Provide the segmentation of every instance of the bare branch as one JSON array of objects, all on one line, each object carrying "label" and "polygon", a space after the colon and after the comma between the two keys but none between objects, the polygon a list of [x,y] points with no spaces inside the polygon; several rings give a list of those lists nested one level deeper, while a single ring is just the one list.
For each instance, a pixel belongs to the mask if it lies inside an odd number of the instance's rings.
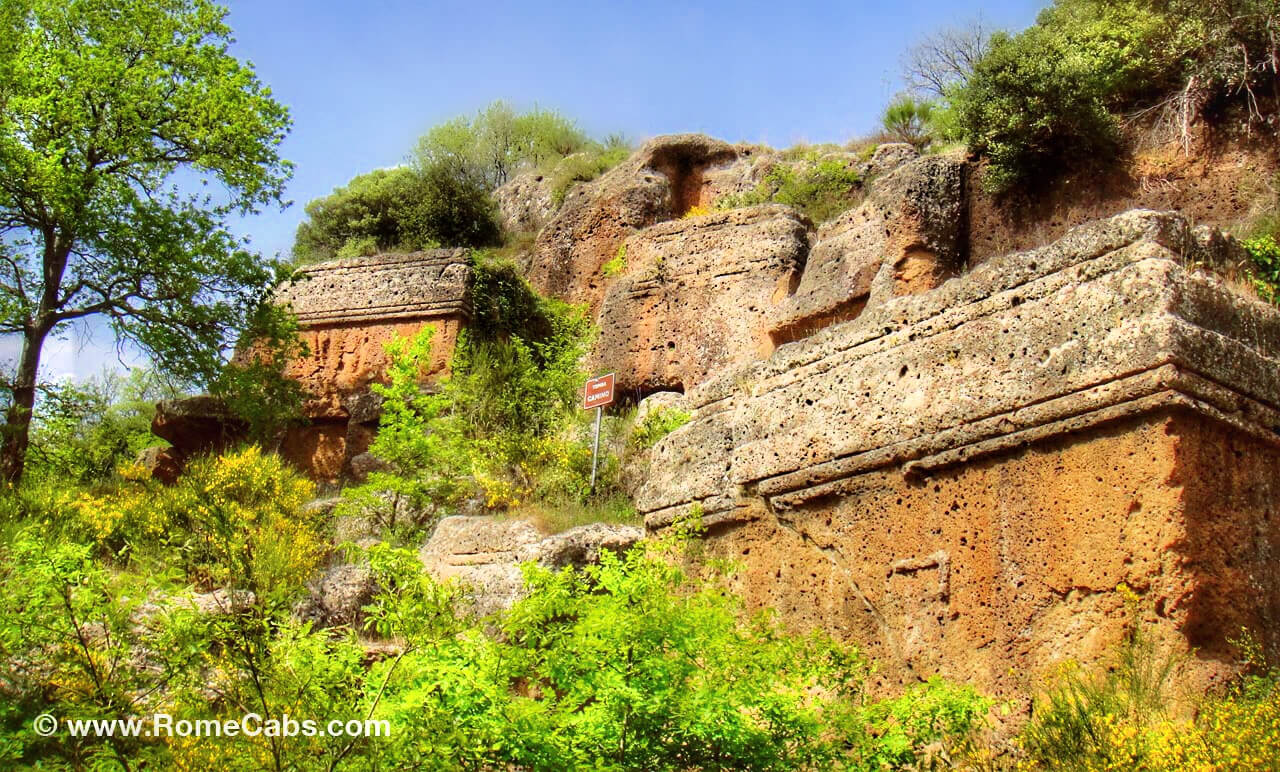
[{"label": "bare branch", "polygon": [[987,50],[993,31],[981,15],[963,26],[946,28],[928,36],[909,50],[903,61],[903,77],[908,88],[914,91],[943,97],[950,86],[966,80]]}]

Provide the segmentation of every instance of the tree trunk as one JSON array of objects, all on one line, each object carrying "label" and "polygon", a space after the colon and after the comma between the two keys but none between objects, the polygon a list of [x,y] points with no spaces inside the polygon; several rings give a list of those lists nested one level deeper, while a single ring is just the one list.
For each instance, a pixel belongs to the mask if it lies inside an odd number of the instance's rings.
[{"label": "tree trunk", "polygon": [[39,363],[43,344],[48,330],[29,327],[24,333],[23,346],[13,386],[12,403],[6,416],[6,423],[3,429],[3,443],[0,447],[0,479],[11,485],[17,485],[22,478],[29,441],[30,426],[35,399]]}]

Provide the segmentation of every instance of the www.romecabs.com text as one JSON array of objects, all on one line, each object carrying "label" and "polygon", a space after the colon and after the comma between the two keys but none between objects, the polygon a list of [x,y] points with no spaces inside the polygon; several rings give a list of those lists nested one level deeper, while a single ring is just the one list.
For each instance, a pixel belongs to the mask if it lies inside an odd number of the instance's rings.
[{"label": "www.romecabs.com text", "polygon": [[298,719],[285,714],[278,717],[267,717],[253,713],[230,719],[176,719],[169,714],[155,713],[148,717],[134,717],[122,719],[60,719],[46,712],[34,718],[33,728],[39,735],[49,737],[62,732],[76,738],[111,737],[182,737],[215,738],[243,736],[284,737],[389,737],[391,732],[388,720],[370,719],[331,720],[326,722],[309,719]]}]

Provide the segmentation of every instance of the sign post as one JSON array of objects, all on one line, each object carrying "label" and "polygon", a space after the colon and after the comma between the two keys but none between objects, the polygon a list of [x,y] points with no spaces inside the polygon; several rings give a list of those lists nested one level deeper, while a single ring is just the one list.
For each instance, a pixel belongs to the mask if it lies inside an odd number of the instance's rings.
[{"label": "sign post", "polygon": [[594,427],[592,465],[590,489],[594,493],[596,483],[599,451],[600,431],[603,407],[610,405],[614,400],[614,391],[615,373],[610,373],[605,375],[590,379],[585,383],[583,395],[583,409],[595,409],[596,413]]}]

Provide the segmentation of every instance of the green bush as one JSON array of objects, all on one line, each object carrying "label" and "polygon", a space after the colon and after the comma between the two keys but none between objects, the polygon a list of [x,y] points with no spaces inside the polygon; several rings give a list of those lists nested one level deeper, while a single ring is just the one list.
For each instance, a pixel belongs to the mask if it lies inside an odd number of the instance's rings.
[{"label": "green bush", "polygon": [[886,132],[896,141],[908,143],[920,150],[929,145],[933,137],[932,125],[937,111],[934,102],[917,99],[908,94],[902,94],[895,98],[886,109],[882,119],[882,124]]},{"label": "green bush", "polygon": [[822,223],[847,210],[856,202],[862,191],[862,182],[858,173],[841,160],[819,158],[815,152],[810,152],[803,161],[794,164],[782,163],[774,165],[755,189],[744,193],[725,196],[716,202],[716,209],[729,209],[771,202],[793,206],[816,223]]},{"label": "green bush", "polygon": [[969,80],[951,96],[957,122],[973,149],[991,161],[983,182],[990,190],[1005,191],[1013,186],[1060,172],[1074,163],[1102,161],[1114,157],[1119,148],[1118,123],[1108,110],[1106,82],[1098,74],[1098,63],[1075,53],[1063,40],[1036,26],[1014,37],[999,33],[993,36],[988,52],[977,64]]},{"label": "green bush", "polygon": [[535,109],[521,114],[503,101],[495,101],[471,118],[457,118],[431,129],[419,141],[413,157],[418,168],[439,167],[456,180],[465,181],[489,192],[504,183],[521,168],[538,168],[593,147],[591,140],[570,120],[553,111]]},{"label": "green bush", "polygon": [[963,81],[945,91],[958,128],[973,149],[991,160],[986,184],[995,191],[1048,178],[1087,163],[1106,162],[1119,152],[1121,117],[1132,113],[1161,116],[1178,124],[1182,132],[1194,119],[1233,104],[1243,107],[1246,125],[1268,123],[1258,107],[1261,90],[1272,88],[1277,76],[1276,35],[1280,14],[1273,0],[1232,0],[1215,4],[1192,0],[1058,0],[1039,14],[1035,25],[1015,35],[996,33]]},{"label": "green bush", "polygon": [[120,465],[132,462],[143,448],[158,443],[150,428],[156,401],[179,395],[179,390],[148,370],[134,369],[127,378],[110,372],[81,384],[66,382],[45,387],[35,415],[27,464],[28,474],[34,478],[62,483],[90,484],[110,479]]},{"label": "green bush", "polygon": [[648,413],[645,417],[635,428],[631,435],[629,443],[633,448],[646,449],[653,447],[659,440],[689,422],[692,416],[687,412],[679,409],[658,407]]},{"label": "green bush", "polygon": [[378,170],[357,176],[328,196],[314,200],[306,205],[307,220],[298,226],[293,252],[295,262],[301,264],[336,258],[356,257],[391,251],[410,251],[441,246],[482,246],[498,243],[499,233],[494,205],[483,188],[465,178],[451,174],[442,163],[414,168],[405,166]]},{"label": "green bush", "polygon": [[1122,584],[1118,589],[1124,598],[1132,622],[1106,669],[1100,672],[1088,672],[1071,662],[1064,665],[1056,680],[1034,706],[1032,720],[1020,735],[1020,743],[1030,761],[1050,768],[1102,768],[1115,761],[1110,728],[1116,721],[1143,731],[1169,716],[1171,679],[1179,660],[1174,656],[1162,656],[1137,619],[1140,603],[1137,596]]},{"label": "green bush", "polygon": [[[1247,632],[1236,642],[1245,672],[1224,686],[1192,698],[1192,705],[1176,710],[1171,678],[1181,658],[1160,654],[1135,615],[1133,625],[1104,668],[1088,671],[1068,663],[1049,690],[1036,701],[1031,721],[1016,740],[1023,757],[1018,769],[1143,770],[1220,769],[1270,771],[1280,756],[1280,669],[1265,662],[1260,647]],[[1121,585],[1132,616],[1139,606],[1138,598]]]},{"label": "green bush", "polygon": [[626,269],[626,244],[622,243],[618,248],[614,256],[602,266],[602,274],[606,277],[611,277],[619,274]]},{"label": "green bush", "polygon": [[1244,241],[1243,244],[1252,261],[1252,281],[1260,297],[1271,303],[1280,303],[1280,244],[1273,235],[1261,235]]},{"label": "green bush", "polygon": [[550,187],[552,202],[557,208],[562,205],[569,190],[574,184],[593,180],[625,160],[633,150],[622,138],[615,137],[600,145],[593,144],[584,150],[561,160],[549,169],[547,173],[551,180]]},{"label": "green bush", "polygon": [[[532,502],[581,501],[590,494],[590,447],[584,418],[576,408],[578,391],[586,377],[578,368],[593,332],[582,309],[534,293],[512,264],[479,253],[474,260],[472,324],[458,338],[448,373],[429,394],[421,386],[430,356],[430,329],[411,341],[398,339],[389,345],[388,384],[373,387],[383,398],[383,418],[370,452],[391,466],[388,471],[373,473],[366,484],[345,491],[342,511],[372,514],[390,527],[402,501],[422,516],[410,526],[427,526],[436,516],[468,499],[480,499],[488,508],[503,509]],[[616,461],[605,460],[605,480],[617,477]],[[608,484],[599,493],[612,493]]]},{"label": "green bush", "polygon": [[[372,614],[378,632],[404,640],[411,652],[400,661],[376,713],[393,721],[395,769],[420,764],[449,768],[599,769],[624,770],[874,768],[924,760],[931,744],[957,748],[980,721],[987,704],[971,692],[936,682],[900,701],[867,704],[862,692],[867,666],[856,651],[820,635],[789,635],[768,614],[744,621],[740,603],[719,580],[693,581],[671,560],[680,544],[668,540],[620,557],[604,552],[600,564],[580,571],[526,567],[527,595],[499,620],[494,635],[458,635],[448,622],[449,593],[424,577],[410,553],[400,559],[403,579],[390,580],[401,592],[379,598]],[[895,729],[881,734],[879,721],[892,723]]]}]

